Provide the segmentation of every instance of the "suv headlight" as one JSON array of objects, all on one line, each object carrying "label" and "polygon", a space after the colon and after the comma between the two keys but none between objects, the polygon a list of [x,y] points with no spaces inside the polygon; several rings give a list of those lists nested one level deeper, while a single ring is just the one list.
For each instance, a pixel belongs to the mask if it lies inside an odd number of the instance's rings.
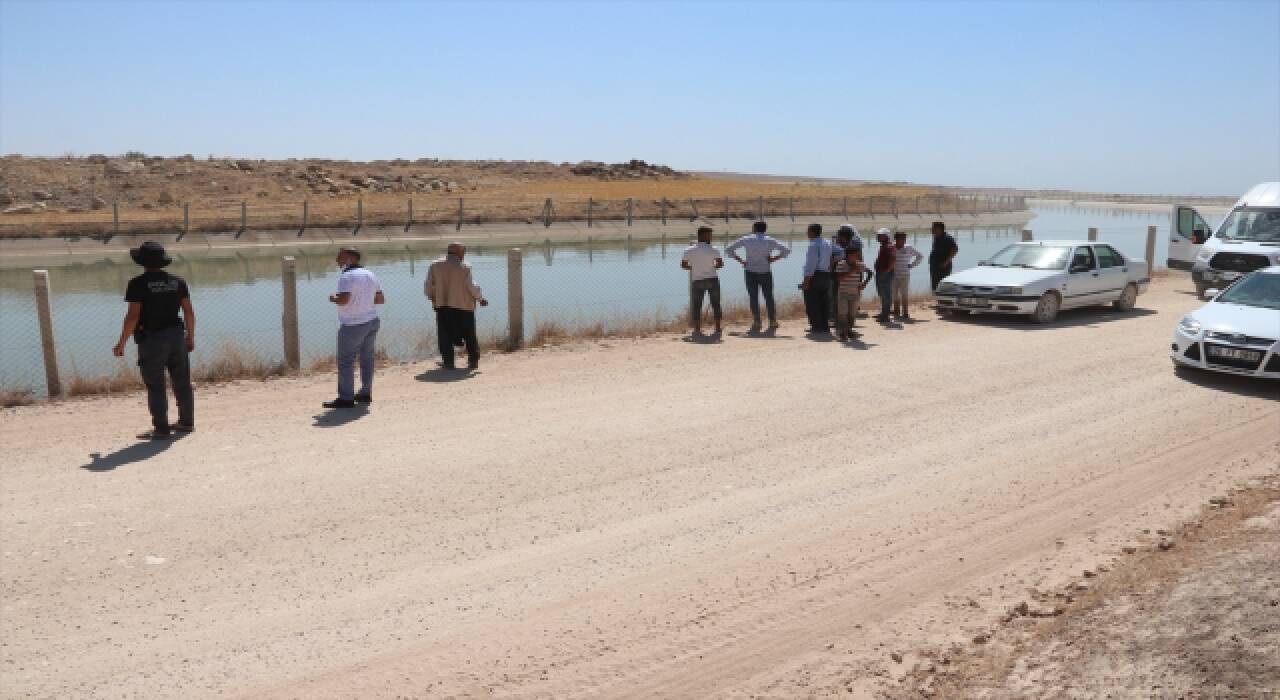
[{"label": "suv headlight", "polygon": [[1193,317],[1189,315],[1183,317],[1178,324],[1179,329],[1185,333],[1192,336],[1199,335],[1202,328],[1201,323]]},{"label": "suv headlight", "polygon": [[1003,286],[994,288],[994,293],[1000,295],[1013,295],[1018,296],[1022,295],[1023,291],[1022,287]]},{"label": "suv headlight", "polygon": [[941,282],[937,290],[938,293],[954,293],[956,290],[956,286],[954,283],[946,282]]}]

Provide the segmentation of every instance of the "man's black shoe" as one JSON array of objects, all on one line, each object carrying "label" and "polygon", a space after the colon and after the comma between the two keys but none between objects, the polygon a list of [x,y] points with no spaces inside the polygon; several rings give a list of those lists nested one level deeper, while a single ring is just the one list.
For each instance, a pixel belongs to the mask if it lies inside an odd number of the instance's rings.
[{"label": "man's black shoe", "polygon": [[346,408],[352,408],[356,406],[355,401],[343,399],[335,399],[335,400],[324,402],[322,406],[329,409]]},{"label": "man's black shoe", "polygon": [[370,394],[356,394],[353,399],[355,403],[372,404],[372,398]]},{"label": "man's black shoe", "polygon": [[478,369],[479,365],[479,360],[469,361],[467,367],[468,370],[474,370]]}]

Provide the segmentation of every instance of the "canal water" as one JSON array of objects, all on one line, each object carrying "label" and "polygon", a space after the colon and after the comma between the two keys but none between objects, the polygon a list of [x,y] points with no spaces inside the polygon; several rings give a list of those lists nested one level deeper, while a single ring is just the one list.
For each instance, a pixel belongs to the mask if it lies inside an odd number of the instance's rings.
[{"label": "canal water", "polygon": [[[170,270],[188,280],[198,321],[198,345],[192,360],[197,366],[233,354],[274,364],[282,359],[280,255],[291,254],[298,258],[300,331],[304,366],[333,355],[336,323],[334,307],[326,301],[336,282],[335,249],[317,246],[288,251],[281,248],[203,251],[178,253]],[[684,242],[538,244],[524,248],[525,334],[548,321],[570,330],[599,323],[609,328],[649,318],[676,319],[687,307],[687,275],[678,266]],[[130,370],[132,349],[123,360],[110,355],[124,311],[123,293],[127,280],[140,271],[127,257],[77,254],[62,264],[46,264],[51,278],[55,330],[62,376],[97,377]],[[444,251],[438,242],[404,242],[365,248],[366,265],[381,278],[387,298],[379,344],[390,359],[423,360],[435,355],[434,318],[422,289],[427,265]],[[1099,228],[1099,239],[1136,258],[1144,255],[1147,226],[1158,226],[1156,259],[1163,267],[1169,235],[1169,211],[1143,206],[1098,206],[1045,203],[1034,205],[1029,227],[1037,239],[1084,238],[1089,227]],[[43,363],[30,269],[7,260],[0,263],[0,390],[43,392]],[[472,246],[466,256],[491,305],[477,311],[480,338],[501,336],[506,326],[506,249]],[[948,225],[960,244],[956,269],[968,267],[1020,238],[1020,227],[967,227],[954,222]],[[800,235],[783,239],[795,252],[775,266],[775,290],[780,299],[797,298],[806,240]],[[746,297],[739,265],[729,260],[721,277],[725,304],[741,304]],[[926,230],[909,230],[911,243],[927,256],[932,241]],[[922,267],[912,277],[913,290],[928,290],[928,271]]]}]

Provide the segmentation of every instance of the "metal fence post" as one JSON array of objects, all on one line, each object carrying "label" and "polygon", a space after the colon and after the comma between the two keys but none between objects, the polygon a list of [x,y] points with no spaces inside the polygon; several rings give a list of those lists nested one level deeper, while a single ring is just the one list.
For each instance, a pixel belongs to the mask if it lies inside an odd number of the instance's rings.
[{"label": "metal fence post", "polygon": [[662,225],[666,226],[667,222],[667,201],[665,197],[662,197],[660,204],[660,217]]},{"label": "metal fence post", "polygon": [[543,218],[545,228],[549,228],[552,222],[552,217],[553,207],[552,198],[547,197],[544,203]]},{"label": "metal fence post", "polygon": [[587,225],[590,229],[593,225],[593,199],[589,197],[587,205]]},{"label": "metal fence post", "polygon": [[308,227],[309,223],[309,200],[304,200],[303,204],[302,223],[302,227],[299,233],[303,232]]},{"label": "metal fence post", "polygon": [[730,222],[729,199],[727,196],[724,199],[724,220],[726,224]]},{"label": "metal fence post", "polygon": [[846,196],[842,198],[842,206],[841,211],[844,219],[848,220],[848,210],[847,206],[848,202],[848,197]]},{"label": "metal fence post", "polygon": [[185,235],[189,233],[190,229],[190,207],[189,203],[184,203],[183,208],[183,234]]},{"label": "metal fence post", "polygon": [[631,226],[633,221],[634,203],[634,198],[629,197],[627,201],[627,226]]},{"label": "metal fence post", "polygon": [[286,367],[295,371],[300,369],[300,355],[299,322],[297,300],[297,268],[296,259],[291,256],[284,256],[282,260],[282,322],[284,358]]},{"label": "metal fence post", "polygon": [[118,199],[112,202],[113,220],[113,235],[119,235],[119,208]]},{"label": "metal fence post", "polygon": [[357,203],[357,223],[356,227],[355,232],[359,232],[363,225],[363,200],[358,198]]},{"label": "metal fence post", "polygon": [[247,202],[242,201],[241,206],[241,222],[240,229],[243,233],[243,231],[247,230]]},{"label": "metal fence post", "polygon": [[892,210],[892,214],[895,219],[899,218],[898,207],[898,199],[896,196],[891,199]]},{"label": "metal fence post", "polygon": [[1021,232],[1021,237],[1022,241],[1027,242],[1033,240],[1033,231],[1028,229],[1023,229]]},{"label": "metal fence post", "polygon": [[522,253],[520,248],[511,248],[508,252],[507,260],[508,266],[508,348],[513,349],[520,347],[523,343],[523,298],[522,275]]},{"label": "metal fence post", "polygon": [[758,195],[757,206],[757,220],[764,220],[764,210],[763,197]]},{"label": "metal fence post", "polygon": [[460,197],[458,201],[457,221],[455,230],[460,231],[463,223],[464,215],[464,198]]},{"label": "metal fence post", "polygon": [[789,197],[789,217],[792,222],[794,222],[795,218],[794,197]]},{"label": "metal fence post", "polygon": [[50,398],[60,396],[62,392],[59,375],[51,310],[49,278],[48,270],[33,270],[34,291],[41,336],[47,390]]},{"label": "metal fence post", "polygon": [[1089,227],[1087,237],[1089,241],[1097,241],[1098,228],[1093,227]]},{"label": "metal fence post", "polygon": [[410,231],[414,219],[413,202],[413,198],[408,198],[407,203],[407,221],[404,230],[406,233]]},{"label": "metal fence post", "polygon": [[1156,242],[1157,226],[1150,224],[1147,228],[1146,251],[1146,258],[1148,265],[1148,275],[1156,269],[1156,264],[1154,259],[1156,254]]}]

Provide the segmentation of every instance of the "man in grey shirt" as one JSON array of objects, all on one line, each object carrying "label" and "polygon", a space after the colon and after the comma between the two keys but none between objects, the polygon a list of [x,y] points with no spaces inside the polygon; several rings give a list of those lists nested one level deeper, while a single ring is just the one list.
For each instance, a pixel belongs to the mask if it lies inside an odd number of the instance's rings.
[{"label": "man in grey shirt", "polygon": [[[777,328],[775,299],[773,293],[773,279],[771,271],[771,264],[789,255],[791,251],[789,247],[772,237],[766,235],[767,225],[765,221],[758,221],[753,224],[753,233],[742,237],[727,246],[725,254],[743,265],[745,280],[753,322],[749,332],[758,332],[761,328],[761,319],[758,294],[763,291],[770,330]],[[737,253],[744,250],[746,255],[745,260]]]}]

